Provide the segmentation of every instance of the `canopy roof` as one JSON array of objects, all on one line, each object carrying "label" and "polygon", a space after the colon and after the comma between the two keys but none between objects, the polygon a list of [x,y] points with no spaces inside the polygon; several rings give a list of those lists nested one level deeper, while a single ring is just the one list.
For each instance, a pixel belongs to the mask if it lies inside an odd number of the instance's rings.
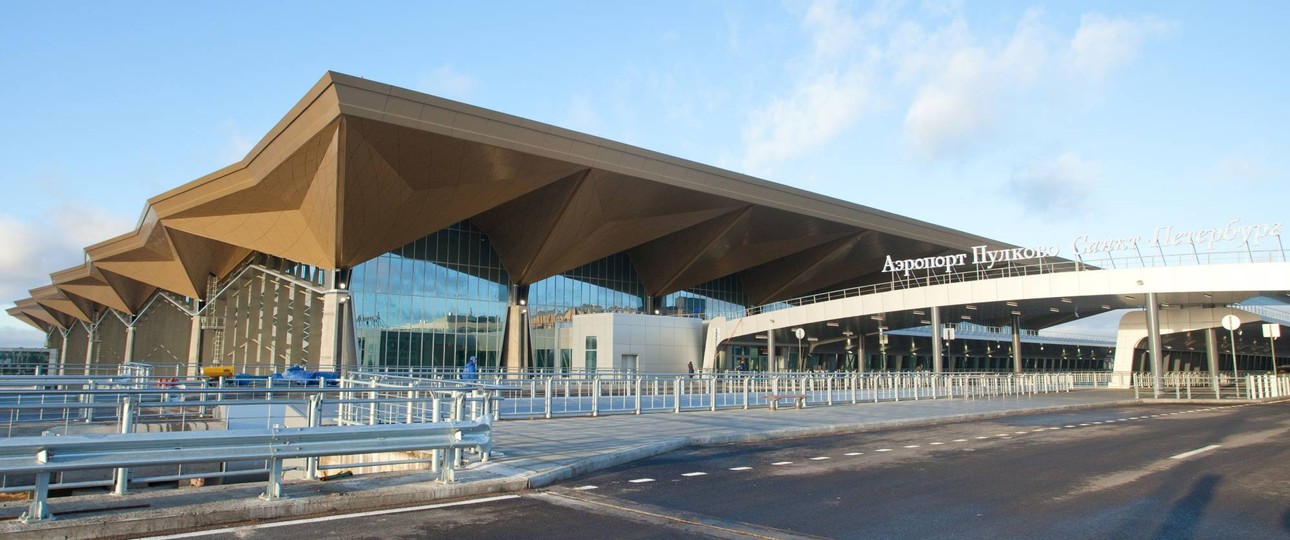
[{"label": "canopy roof", "polygon": [[91,318],[105,307],[135,314],[158,288],[192,298],[203,297],[208,275],[223,277],[254,251],[326,269],[350,268],[452,224],[468,220],[487,234],[513,281],[525,285],[622,251],[630,258],[648,294],[660,296],[733,274],[741,279],[752,305],[889,279],[881,270],[886,256],[903,259],[965,252],[978,245],[1011,246],[970,234],[632,146],[360,78],[328,72],[240,162],[149,199],[138,229],[86,248],[86,264],[51,274],[52,284],[35,290],[8,313],[44,330]]}]

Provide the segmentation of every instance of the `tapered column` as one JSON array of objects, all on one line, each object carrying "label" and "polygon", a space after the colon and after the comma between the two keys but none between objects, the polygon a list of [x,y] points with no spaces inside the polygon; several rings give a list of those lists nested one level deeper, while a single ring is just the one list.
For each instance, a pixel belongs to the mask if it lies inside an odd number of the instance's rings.
[{"label": "tapered column", "polygon": [[345,352],[348,347],[346,341],[354,338],[346,334],[348,314],[347,310],[350,296],[346,283],[341,282],[341,270],[327,271],[325,282],[327,289],[323,294],[323,313],[321,323],[319,361],[318,370],[340,373],[347,369]]},{"label": "tapered column", "polygon": [[768,363],[767,370],[772,372],[779,371],[779,367],[776,361],[776,348],[773,319],[771,322],[771,328],[767,331],[768,347]]},{"label": "tapered column", "polygon": [[[508,302],[504,332],[502,368],[509,372],[521,372],[531,367],[528,335],[529,327],[527,302],[528,286],[511,284],[508,293]],[[553,368],[560,368],[558,345],[553,356]]]},{"label": "tapered column", "polygon": [[1012,345],[1013,373],[1022,373],[1021,329],[1020,331],[1020,315],[1013,314],[1012,317]]},{"label": "tapered column", "polygon": [[1218,391],[1219,355],[1216,328],[1211,327],[1205,330],[1207,362],[1213,388],[1216,393]]},{"label": "tapered column", "polygon": [[1149,351],[1153,376],[1153,395],[1155,399],[1160,397],[1162,379],[1161,368],[1161,338],[1160,333],[1159,310],[1156,293],[1147,293],[1147,323],[1149,335]]},{"label": "tapered column", "polygon": [[91,369],[96,352],[95,345],[97,341],[97,331],[98,325],[97,323],[85,325],[87,332],[87,337],[86,354],[84,360],[84,375],[88,376],[92,374]]},{"label": "tapered column", "polygon": [[938,307],[930,307],[931,320],[933,363],[933,373],[941,373],[943,369],[942,331],[940,315]]}]

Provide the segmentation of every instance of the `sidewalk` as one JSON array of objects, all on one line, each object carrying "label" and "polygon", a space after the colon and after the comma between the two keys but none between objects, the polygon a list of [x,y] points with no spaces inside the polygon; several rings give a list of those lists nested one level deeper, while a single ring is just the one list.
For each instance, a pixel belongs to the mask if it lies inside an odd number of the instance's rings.
[{"label": "sidewalk", "polygon": [[339,482],[295,481],[284,483],[287,498],[267,502],[256,497],[264,488],[264,482],[188,489],[142,490],[123,497],[101,494],[54,498],[50,505],[57,520],[27,525],[15,519],[26,509],[26,501],[0,502],[0,536],[7,538],[92,538],[157,534],[161,532],[343,511],[354,511],[425,503],[429,501],[543,487],[579,475],[660,454],[686,446],[767,440],[917,426],[1066,410],[1133,404],[1132,390],[1079,390],[1068,393],[972,400],[948,399],[818,406],[802,410],[735,410],[534,420],[502,421],[494,426],[494,461],[458,470],[457,484],[441,485],[429,471],[362,475]]}]

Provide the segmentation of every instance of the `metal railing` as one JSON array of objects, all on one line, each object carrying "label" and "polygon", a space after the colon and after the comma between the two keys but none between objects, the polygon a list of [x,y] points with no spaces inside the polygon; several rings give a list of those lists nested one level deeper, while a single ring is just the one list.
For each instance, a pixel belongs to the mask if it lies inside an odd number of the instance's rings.
[{"label": "metal railing", "polygon": [[[749,373],[727,372],[688,374],[580,375],[570,376],[534,373],[518,379],[512,374],[487,380],[488,386],[502,401],[492,404],[490,412],[502,419],[590,416],[751,408],[770,405],[770,395],[802,395],[806,405],[830,405],[848,403],[957,398],[977,399],[1051,392],[1068,392],[1077,386],[1077,377],[1068,373],[1034,373],[1030,374],[894,372],[880,373],[829,372],[817,373]],[[362,374],[369,381],[380,381],[384,391],[404,391],[429,381],[411,375]],[[1104,384],[1098,375],[1078,378],[1078,384],[1085,386]]]},{"label": "metal railing", "polygon": [[[1169,399],[1212,399],[1255,400],[1290,396],[1290,375],[1255,374],[1247,374],[1237,377],[1226,374],[1211,375],[1206,373],[1190,372],[1161,373],[1160,380],[1159,397]],[[1155,378],[1151,372],[1133,373],[1133,386],[1136,399],[1157,398]]]},{"label": "metal railing", "polygon": [[935,274],[931,273],[921,276],[899,277],[895,272],[891,281],[795,298],[733,312],[704,314],[705,318],[723,317],[731,319],[834,300],[919,287],[1023,276],[1110,269],[1184,266],[1244,263],[1289,262],[1285,249],[1279,249],[1220,252],[1164,254],[1141,254],[1131,257],[1113,257],[1109,254],[1097,260],[1041,262],[1027,265],[1014,265],[1010,262],[993,268],[978,267],[953,273]]}]

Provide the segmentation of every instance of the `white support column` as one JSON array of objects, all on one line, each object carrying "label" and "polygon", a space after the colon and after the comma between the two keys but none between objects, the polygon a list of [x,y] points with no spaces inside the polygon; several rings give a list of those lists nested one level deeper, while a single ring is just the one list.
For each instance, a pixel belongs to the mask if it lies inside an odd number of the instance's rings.
[{"label": "white support column", "polygon": [[768,362],[767,371],[774,372],[779,370],[776,362],[776,350],[773,321],[771,327],[767,332],[767,340]]},{"label": "white support column", "polygon": [[98,323],[91,324],[79,323],[85,325],[87,332],[87,339],[84,371],[84,375],[88,376],[91,375],[91,366],[93,363],[95,352],[95,346]]},{"label": "white support column", "polygon": [[68,358],[67,356],[68,346],[67,340],[71,333],[70,328],[65,330],[61,329],[58,330],[62,336],[62,341],[59,356],[59,363],[56,375],[60,376],[65,375],[65,368]]},{"label": "white support column", "polygon": [[346,368],[344,351],[348,348],[345,340],[352,340],[352,336],[347,336],[345,323],[350,296],[345,284],[338,281],[339,270],[329,270],[325,280],[326,289],[323,294],[323,310],[320,333],[319,371],[343,372]]},{"label": "white support column", "polygon": [[200,363],[202,328],[200,313],[191,315],[190,330],[190,338],[187,359],[188,363],[187,374],[188,377],[197,377],[200,373]]},{"label": "white support column", "polygon": [[126,333],[123,356],[123,363],[128,363],[133,362],[133,351],[135,338],[136,328],[135,324],[136,318],[130,315],[129,321],[126,325]]}]

